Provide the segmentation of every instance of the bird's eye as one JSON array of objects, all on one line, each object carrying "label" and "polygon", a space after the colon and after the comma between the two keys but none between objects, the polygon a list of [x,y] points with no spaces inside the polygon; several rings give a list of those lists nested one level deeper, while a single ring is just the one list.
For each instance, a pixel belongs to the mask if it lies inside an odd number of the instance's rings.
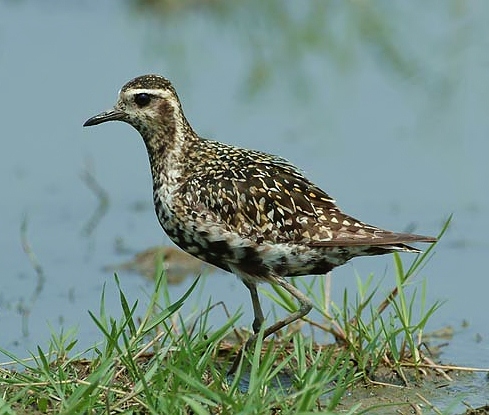
[{"label": "bird's eye", "polygon": [[141,108],[146,106],[150,103],[151,99],[150,95],[146,93],[139,93],[134,96],[134,102],[135,102],[137,106]]}]

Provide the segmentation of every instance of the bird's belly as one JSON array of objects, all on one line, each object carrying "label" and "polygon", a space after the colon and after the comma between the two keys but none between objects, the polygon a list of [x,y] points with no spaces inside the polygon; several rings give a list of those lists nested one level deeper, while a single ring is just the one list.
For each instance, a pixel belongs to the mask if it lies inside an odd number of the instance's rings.
[{"label": "bird's belly", "polygon": [[267,245],[266,243],[257,248],[263,261],[277,275],[286,277],[324,274],[330,271],[335,267],[344,264],[348,258],[334,248],[313,248],[306,245],[296,244],[273,244]]},{"label": "bird's belly", "polygon": [[218,223],[197,221],[191,216],[176,215],[168,205],[162,202],[159,198],[155,197],[155,206],[157,216],[161,225],[171,240],[183,250],[200,259],[224,270],[238,269],[242,272],[258,279],[268,277],[269,275],[294,276],[323,274],[352,258],[340,248],[332,247],[312,247],[296,243],[279,243],[265,240],[260,242],[231,231],[227,229]]},{"label": "bird's belly", "polygon": [[228,263],[236,263],[242,261],[247,261],[250,265],[253,264],[257,271],[260,266],[260,259],[255,256],[250,248],[252,242],[232,234],[223,229],[218,224],[211,222],[197,222],[193,217],[189,216],[176,215],[168,204],[163,203],[156,195],[155,200],[155,208],[158,219],[162,227],[170,239],[184,251],[200,259],[224,270],[231,271]]},{"label": "bird's belly", "polygon": [[171,240],[186,252],[202,260],[222,269],[230,272],[234,269],[239,269],[242,273],[252,276],[257,279],[266,279],[269,275],[291,276],[312,275],[323,274],[344,263],[348,259],[334,249],[314,248],[302,245],[292,244],[279,244],[268,242],[259,243],[230,232],[208,226],[204,229],[191,222],[179,222],[171,220],[162,225]]}]

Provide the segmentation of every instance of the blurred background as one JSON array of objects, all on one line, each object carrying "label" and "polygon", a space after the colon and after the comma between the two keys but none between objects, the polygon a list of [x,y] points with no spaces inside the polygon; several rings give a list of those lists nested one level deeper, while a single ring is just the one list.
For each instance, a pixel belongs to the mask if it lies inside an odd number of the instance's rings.
[{"label": "blurred background", "polygon": [[[182,0],[34,1],[4,1],[0,1],[0,139],[0,346],[23,357],[46,344],[52,332],[77,328],[80,351],[101,339],[87,311],[97,313],[104,284],[108,313],[117,318],[122,314],[112,271],[141,251],[170,244],[156,220],[152,204],[152,185],[145,148],[138,134],[126,124],[112,123],[86,130],[81,125],[89,117],[114,105],[119,88],[128,80],[144,73],[158,73],[170,78],[179,93],[187,117],[199,135],[288,157],[339,202],[341,209],[365,221],[388,229],[437,235],[448,216],[453,213],[452,224],[413,286],[427,279],[428,305],[439,299],[446,302],[430,321],[430,330],[450,325],[456,332],[442,359],[461,365],[489,367],[489,329],[486,318],[489,278],[484,259],[489,247],[489,116],[489,3],[484,1],[398,2],[248,0],[243,2]],[[240,324],[249,326],[252,316],[248,290],[232,275],[205,269],[207,276],[188,300],[184,313],[224,299],[231,312],[243,311]],[[346,288],[354,298],[356,274],[365,279],[371,272],[386,293],[394,286],[392,257],[357,259],[333,272],[333,300],[340,304]],[[152,288],[151,280],[125,272],[125,265],[120,272],[121,285],[131,301],[145,303]],[[170,288],[173,301],[189,287],[192,277]],[[225,314],[214,310],[215,326],[226,322]],[[200,272],[200,264],[189,264],[190,273]],[[177,274],[185,274],[187,269],[176,262]]]}]

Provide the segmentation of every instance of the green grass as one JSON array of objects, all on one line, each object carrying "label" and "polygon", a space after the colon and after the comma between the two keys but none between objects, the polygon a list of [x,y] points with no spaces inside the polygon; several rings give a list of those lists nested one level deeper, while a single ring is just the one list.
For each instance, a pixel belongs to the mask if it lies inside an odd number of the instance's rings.
[{"label": "green grass", "polygon": [[[411,285],[413,280],[433,253],[432,245],[425,253],[420,255],[405,269],[399,256],[394,255],[395,273],[395,286],[391,292],[382,293],[379,285],[373,286],[373,277],[357,281],[358,289],[352,300],[346,290],[339,306],[329,300],[324,278],[316,278],[308,285],[298,278],[301,289],[308,293],[325,319],[324,323],[314,323],[316,330],[326,330],[334,335],[336,342],[328,345],[318,343],[298,329],[295,333],[284,334],[282,338],[263,341],[260,337],[252,350],[246,353],[235,377],[227,378],[226,373],[238,346],[229,340],[240,315],[231,316],[226,324],[210,332],[208,321],[211,304],[198,316],[183,317],[178,311],[197,285],[197,279],[182,298],[171,304],[164,277],[159,277],[146,307],[129,303],[116,278],[122,312],[118,318],[107,315],[105,307],[105,287],[102,293],[98,312],[90,314],[100,333],[100,343],[82,353],[75,353],[76,332],[53,334],[46,351],[39,347],[31,359],[21,360],[4,349],[0,351],[14,362],[18,369],[12,371],[7,364],[0,367],[0,414],[26,413],[96,414],[101,413],[190,414],[282,414],[335,413],[348,390],[376,381],[380,366],[396,374],[404,385],[421,376],[415,365],[425,366],[421,351],[422,335],[427,323],[440,304],[426,305],[426,284]],[[288,311],[295,310],[296,304],[285,292],[276,288],[267,290],[267,294]],[[365,413],[360,402],[348,409],[342,408],[342,413]],[[384,299],[378,304],[373,303],[380,296]]]}]

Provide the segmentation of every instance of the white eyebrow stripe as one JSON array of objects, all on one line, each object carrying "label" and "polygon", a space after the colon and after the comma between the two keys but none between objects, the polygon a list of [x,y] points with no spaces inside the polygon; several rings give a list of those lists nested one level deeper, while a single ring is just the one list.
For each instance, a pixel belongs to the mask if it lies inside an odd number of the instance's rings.
[{"label": "white eyebrow stripe", "polygon": [[140,94],[145,93],[151,95],[159,96],[165,98],[169,98],[172,94],[172,92],[168,90],[160,89],[153,89],[140,88],[136,89],[131,89],[124,92],[129,92],[132,94]]}]

